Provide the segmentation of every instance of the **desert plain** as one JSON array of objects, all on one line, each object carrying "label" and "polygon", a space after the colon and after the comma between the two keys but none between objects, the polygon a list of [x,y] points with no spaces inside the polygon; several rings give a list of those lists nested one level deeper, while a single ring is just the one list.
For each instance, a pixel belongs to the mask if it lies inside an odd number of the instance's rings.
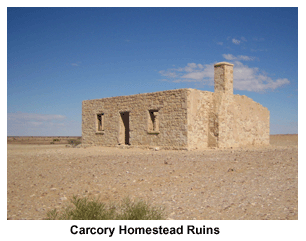
[{"label": "desert plain", "polygon": [[141,199],[155,205],[164,207],[167,215],[166,219],[182,220],[279,220],[298,219],[298,135],[270,135],[270,146],[224,149],[214,149],[187,151],[146,149],[123,147],[119,148],[95,146],[87,147],[78,146],[74,148],[66,145],[70,137],[8,137],[7,146],[7,219],[28,220],[38,220],[45,219],[48,210],[64,208],[69,202],[73,195],[97,198],[104,202],[114,202],[119,201],[126,197],[133,199]]}]

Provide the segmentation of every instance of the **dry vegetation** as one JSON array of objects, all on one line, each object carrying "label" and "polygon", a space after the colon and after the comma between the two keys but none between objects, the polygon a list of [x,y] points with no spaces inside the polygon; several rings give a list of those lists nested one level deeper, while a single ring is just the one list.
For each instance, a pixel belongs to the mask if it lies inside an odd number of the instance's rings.
[{"label": "dry vegetation", "polygon": [[[42,141],[38,143],[24,137],[24,141],[15,137],[8,137],[7,158],[7,219],[44,219],[48,211],[63,208],[75,194],[81,197],[99,197],[101,201],[118,201],[128,196],[132,199],[141,199],[166,208],[167,219],[298,219],[298,135],[273,135],[271,139],[271,145],[267,147],[242,149],[193,151],[155,151],[132,148],[126,149],[99,147],[75,148],[66,148],[69,137],[65,137],[54,144],[50,144],[56,137],[40,137]],[[37,143],[30,145],[26,145],[21,143]]]}]

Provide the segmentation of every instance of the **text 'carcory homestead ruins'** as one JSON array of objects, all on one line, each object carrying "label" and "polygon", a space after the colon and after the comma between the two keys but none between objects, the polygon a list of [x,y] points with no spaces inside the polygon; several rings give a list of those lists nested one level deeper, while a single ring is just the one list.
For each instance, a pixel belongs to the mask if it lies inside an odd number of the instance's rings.
[{"label": "text 'carcory homestead ruins'", "polygon": [[189,88],[126,96],[122,96],[82,101],[82,144],[109,146],[128,145],[142,147],[159,147],[165,149],[203,149],[212,147],[225,148],[253,145],[269,145],[269,124],[270,114],[267,108],[247,97],[233,94],[233,64],[222,62],[214,65],[214,93]]}]

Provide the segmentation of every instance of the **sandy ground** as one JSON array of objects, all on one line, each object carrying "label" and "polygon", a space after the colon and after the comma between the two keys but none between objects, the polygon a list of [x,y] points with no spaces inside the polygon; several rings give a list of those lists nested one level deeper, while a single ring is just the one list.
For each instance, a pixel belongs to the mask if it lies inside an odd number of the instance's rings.
[{"label": "sandy ground", "polygon": [[271,137],[271,146],[263,147],[225,150],[179,151],[157,151],[132,148],[126,149],[103,147],[68,148],[63,145],[42,145],[8,144],[7,149],[7,219],[44,219],[48,210],[64,207],[73,195],[99,197],[101,201],[116,201],[128,196],[149,201],[153,204],[164,206],[168,215],[167,218],[176,220],[187,219],[207,220],[222,219],[232,220],[239,219],[298,219],[298,135],[275,135]]}]

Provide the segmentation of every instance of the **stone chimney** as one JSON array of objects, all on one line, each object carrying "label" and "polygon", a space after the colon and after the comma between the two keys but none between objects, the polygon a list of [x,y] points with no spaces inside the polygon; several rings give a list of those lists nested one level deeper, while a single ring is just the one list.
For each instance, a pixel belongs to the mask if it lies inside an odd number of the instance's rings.
[{"label": "stone chimney", "polygon": [[225,62],[221,62],[214,65],[214,95],[212,107],[209,117],[209,124],[208,147],[217,147],[221,148],[225,147],[234,146],[234,131],[235,127],[234,124],[233,101],[233,66],[235,65]]},{"label": "stone chimney", "polygon": [[235,65],[225,62],[221,62],[214,65],[214,89],[215,93],[220,93],[229,94],[233,95],[233,66]]}]

